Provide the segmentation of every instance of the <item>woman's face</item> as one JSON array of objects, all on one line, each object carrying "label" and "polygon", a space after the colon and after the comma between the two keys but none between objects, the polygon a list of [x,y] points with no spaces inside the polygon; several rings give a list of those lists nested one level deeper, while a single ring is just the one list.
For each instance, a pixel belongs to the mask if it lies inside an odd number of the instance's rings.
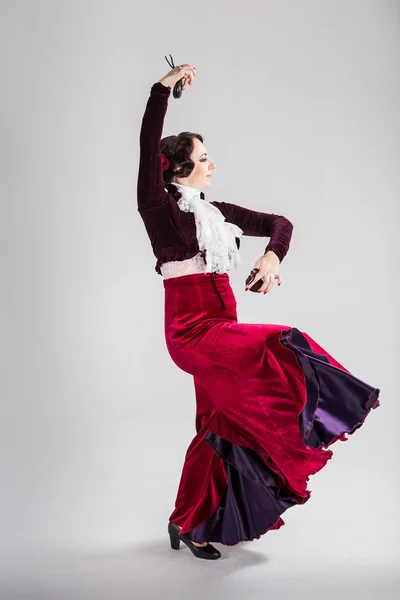
[{"label": "woman's face", "polygon": [[203,190],[209,188],[210,186],[212,172],[215,168],[215,164],[209,157],[206,149],[202,142],[196,138],[193,138],[194,148],[190,156],[191,160],[194,162],[194,167],[190,175],[187,178],[173,177],[172,181],[187,186]]}]

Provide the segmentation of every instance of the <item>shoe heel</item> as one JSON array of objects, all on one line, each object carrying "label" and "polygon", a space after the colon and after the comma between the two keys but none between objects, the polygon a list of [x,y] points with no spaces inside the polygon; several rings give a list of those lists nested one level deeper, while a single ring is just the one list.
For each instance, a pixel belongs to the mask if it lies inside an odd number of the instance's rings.
[{"label": "shoe heel", "polygon": [[180,548],[179,529],[177,526],[170,522],[169,521],[168,527],[168,531],[170,538],[170,542],[171,548],[177,550]]}]

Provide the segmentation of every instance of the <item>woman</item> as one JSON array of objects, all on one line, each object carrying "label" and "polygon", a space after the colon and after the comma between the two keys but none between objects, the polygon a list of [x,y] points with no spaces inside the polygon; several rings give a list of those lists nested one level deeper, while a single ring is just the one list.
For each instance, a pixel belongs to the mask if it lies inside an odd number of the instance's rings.
[{"label": "woman", "polygon": [[183,89],[194,82],[197,71],[188,63],[170,71],[152,87],[141,126],[138,184],[138,208],[157,258],[156,271],[162,275],[165,294],[165,339],[170,356],[179,368],[193,376],[196,399],[196,434],[187,451],[175,505],[168,524],[171,547],[177,550],[182,540],[197,558],[216,559],[222,555],[210,542],[232,545],[258,538],[265,532],[280,528],[284,523],[280,515],[291,506],[305,503],[312,493],[306,489],[309,476],[319,471],[334,454],[327,447],[359,428],[372,408],[379,407],[379,390],[356,378],[307,334],[287,325],[238,323],[235,298],[227,272],[239,264],[240,235],[270,237],[265,253],[254,263],[259,270],[249,287],[264,279],[258,293],[270,292],[276,279],[281,284],[279,266],[288,250],[293,227],[286,217],[251,210],[225,202],[206,202],[204,192],[209,186],[215,165],[209,156],[200,135],[187,132],[161,139],[164,119],[171,90],[178,80],[183,80]]}]

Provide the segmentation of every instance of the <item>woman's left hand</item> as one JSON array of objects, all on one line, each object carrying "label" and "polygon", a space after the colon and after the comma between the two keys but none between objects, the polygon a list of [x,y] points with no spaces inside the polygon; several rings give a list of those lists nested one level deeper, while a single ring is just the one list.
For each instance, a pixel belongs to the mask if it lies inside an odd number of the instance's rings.
[{"label": "woman's left hand", "polygon": [[275,279],[278,279],[278,287],[282,282],[282,278],[278,271],[279,269],[279,258],[273,251],[269,251],[257,260],[254,267],[259,269],[254,280],[246,287],[246,291],[254,285],[259,279],[263,278],[264,282],[258,291],[258,293],[267,293],[272,289]]}]

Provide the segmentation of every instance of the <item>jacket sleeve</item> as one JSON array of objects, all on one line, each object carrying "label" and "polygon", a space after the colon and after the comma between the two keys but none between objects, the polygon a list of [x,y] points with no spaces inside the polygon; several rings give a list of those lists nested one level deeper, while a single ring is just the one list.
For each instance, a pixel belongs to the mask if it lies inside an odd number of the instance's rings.
[{"label": "jacket sleeve", "polygon": [[137,187],[137,194],[138,210],[141,211],[157,207],[169,201],[169,195],[165,190],[161,165],[160,146],[164,121],[171,89],[158,82],[152,86],[142,121],[140,133],[140,154]]},{"label": "jacket sleeve", "polygon": [[235,224],[243,230],[243,235],[261,237],[270,237],[270,241],[266,247],[265,253],[270,250],[275,252],[281,262],[287,253],[289,248],[293,230],[293,224],[286,218],[280,215],[265,213],[248,209],[231,203],[213,201],[211,203],[217,207],[225,217],[226,221]]}]

